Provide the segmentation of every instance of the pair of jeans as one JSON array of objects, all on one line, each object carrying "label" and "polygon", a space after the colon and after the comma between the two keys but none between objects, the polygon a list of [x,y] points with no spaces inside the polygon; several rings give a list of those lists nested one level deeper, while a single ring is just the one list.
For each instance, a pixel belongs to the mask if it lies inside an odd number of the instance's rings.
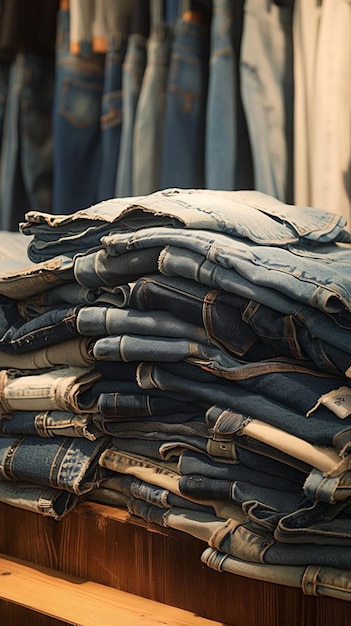
[{"label": "pair of jeans", "polygon": [[105,55],[104,78],[101,107],[101,159],[97,199],[100,201],[111,198],[115,195],[116,176],[117,176],[123,120],[122,117],[122,100],[123,96],[122,87],[122,67],[127,45],[127,35],[121,33],[108,35],[108,44],[107,51]]},{"label": "pair of jeans", "polygon": [[120,143],[118,164],[115,185],[115,195],[118,197],[127,197],[132,195],[133,191],[133,141],[135,125],[136,111],[142,85],[146,62],[146,46],[147,40],[144,35],[137,33],[130,33],[128,37],[126,50],[122,67],[122,117],[123,121],[122,125]]},{"label": "pair of jeans", "polygon": [[244,7],[244,17],[240,61],[241,91],[252,151],[255,188],[289,203],[293,202],[293,101],[294,97],[293,82],[292,27],[292,6],[280,6],[272,0],[246,0]]},{"label": "pair of jeans", "polygon": [[76,506],[85,497],[61,489],[48,486],[43,486],[35,484],[30,484],[29,482],[0,480],[0,501],[11,506],[31,511],[56,520],[60,520]]},{"label": "pair of jeans", "polygon": [[318,596],[325,596],[347,601],[351,599],[350,592],[350,581],[349,570],[324,566],[309,566],[272,565],[260,563],[253,563],[235,558],[212,548],[206,548],[201,557],[201,561],[215,571],[222,571],[261,581],[293,587],[301,588],[305,595]]},{"label": "pair of jeans", "polygon": [[260,245],[286,246],[299,242],[303,244],[310,242],[323,243],[335,241],[351,242],[351,235],[345,229],[346,219],[329,212],[300,206],[290,206],[258,191],[221,191],[198,189],[166,189],[146,196],[111,199],[77,211],[71,215],[50,215],[36,211],[29,211],[26,216],[27,221],[21,225],[21,232],[33,237],[28,246],[28,256],[34,262],[41,262],[59,255],[85,253],[92,247],[101,247],[101,237],[112,231],[125,233],[126,229],[134,231],[140,227],[171,226],[194,229],[204,229],[247,238]]},{"label": "pair of jeans", "polygon": [[83,337],[78,337],[73,339],[69,339],[58,344],[53,344],[26,352],[15,353],[15,354],[4,351],[0,351],[0,368],[18,369],[27,370],[35,370],[55,367],[64,365],[68,366],[87,367],[93,367],[94,359],[91,353],[92,342],[89,338]]},{"label": "pair of jeans", "polygon": [[200,273],[202,263],[207,261],[214,269],[219,266],[233,273],[237,272],[249,280],[253,285],[258,284],[269,288],[271,305],[273,305],[275,291],[308,305],[313,306],[329,314],[345,315],[346,321],[350,316],[351,307],[350,302],[351,285],[348,270],[351,255],[349,249],[331,244],[311,248],[300,246],[292,247],[288,250],[284,248],[254,244],[245,240],[221,234],[214,234],[204,230],[189,230],[162,228],[143,228],[132,235],[112,235],[102,238],[108,255],[119,257],[128,249],[129,255],[132,250],[165,248],[159,259],[159,268],[162,273],[164,256],[168,257],[170,253],[169,245],[176,256],[178,250],[186,249],[198,254],[201,264],[197,263],[198,279],[202,282]]},{"label": "pair of jeans", "polygon": [[165,111],[166,91],[172,40],[172,32],[170,28],[163,20],[152,24],[146,48],[146,64],[136,110],[133,139],[133,180],[132,189],[133,195],[149,194],[161,188],[161,180],[162,149],[164,133]]},{"label": "pair of jeans", "polygon": [[103,435],[102,431],[97,428],[93,422],[91,413],[78,413],[62,410],[32,411],[24,409],[0,417],[0,432],[1,436],[8,436],[15,437],[19,436],[36,435],[45,438],[49,438],[58,436],[73,437],[84,437],[92,441]]},{"label": "pair of jeans", "polygon": [[57,367],[57,368],[41,370],[27,373],[20,370],[0,370],[0,404],[3,413],[10,414],[14,411],[28,411],[32,410],[39,411],[55,410],[72,411],[76,413],[93,413],[96,409],[96,399],[91,392],[91,388],[100,375],[88,367]]},{"label": "pair of jeans", "polygon": [[[245,115],[243,110],[239,70],[240,51],[243,23],[243,0],[214,0],[212,4],[211,33],[209,67],[209,75],[206,110],[205,161],[205,177],[206,187],[213,189],[251,189],[253,185],[252,158]],[[225,84],[225,98],[220,96]]]},{"label": "pair of jeans", "polygon": [[208,24],[204,24],[186,20],[180,16],[176,21],[170,59],[166,95],[161,171],[161,188],[176,186],[186,188],[199,188],[205,186],[204,158],[205,142],[206,106],[208,75]]},{"label": "pair of jeans", "polygon": [[11,63],[3,127],[2,154],[0,172],[1,229],[7,231],[18,231],[18,225],[24,218],[26,211],[30,209],[50,213],[52,208],[53,164],[53,140],[52,115],[54,84],[54,63],[51,57],[42,57],[29,53],[19,53]]},{"label": "pair of jeans", "polygon": [[53,214],[68,214],[92,205],[98,201],[98,188],[102,155],[100,118],[104,79],[104,55],[91,52],[80,56],[71,53],[69,45],[69,9],[59,11],[57,30],[55,87],[53,113],[54,165],[53,192]]},{"label": "pair of jeans", "polygon": [[99,458],[109,443],[109,438],[101,438],[93,441],[83,438],[58,436],[50,439],[44,439],[38,436],[30,435],[19,437],[0,437],[0,451],[1,465],[0,474],[2,480],[27,482],[31,484],[60,489],[79,495],[82,495],[99,484],[103,479],[108,477],[109,473],[99,464]]},{"label": "pair of jeans", "polygon": [[[260,360],[274,356],[285,356],[304,361],[310,358],[320,369],[334,373],[345,373],[350,363],[350,358],[344,350],[348,335],[348,330],[340,331],[339,345],[343,348],[332,347],[328,342],[333,341],[334,324],[326,316],[310,307],[297,306],[292,303],[291,310],[284,314],[260,303],[255,299],[242,296],[243,286],[237,289],[237,293],[230,293],[220,289],[211,289],[205,285],[181,276],[166,276],[162,274],[151,274],[137,280],[132,286],[128,302],[129,306],[141,311],[147,311],[161,309],[174,312],[180,319],[192,319],[204,327],[209,338],[229,352],[248,361]],[[321,334],[325,327],[325,331],[326,342]]]}]

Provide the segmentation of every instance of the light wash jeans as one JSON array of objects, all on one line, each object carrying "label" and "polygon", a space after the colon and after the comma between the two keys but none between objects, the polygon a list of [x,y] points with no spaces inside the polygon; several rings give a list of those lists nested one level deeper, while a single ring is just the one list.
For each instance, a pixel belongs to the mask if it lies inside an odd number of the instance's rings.
[{"label": "light wash jeans", "polygon": [[227,572],[252,579],[292,587],[301,588],[305,595],[331,597],[347,601],[351,601],[351,580],[349,571],[326,566],[309,566],[272,565],[260,563],[253,563],[235,558],[212,548],[206,548],[201,557],[202,562],[215,571]]},{"label": "light wash jeans", "polygon": [[[249,142],[246,119],[243,110],[239,71],[240,51],[243,23],[243,0],[214,0],[212,4],[211,33],[211,41],[209,65],[209,76],[206,112],[205,167],[205,177],[206,187],[213,189],[252,189],[253,182],[251,148]],[[226,97],[219,97],[223,93]]]},{"label": "light wash jeans", "polygon": [[11,506],[26,510],[31,511],[56,520],[60,520],[76,506],[84,497],[58,488],[41,486],[37,484],[31,484],[27,482],[0,480],[0,501]]},{"label": "light wash jeans", "polygon": [[289,203],[293,202],[293,67],[292,44],[292,6],[280,6],[273,0],[246,0],[244,7],[244,20],[241,50],[240,71],[243,103],[247,121],[253,159],[255,189],[262,191]]},{"label": "light wash jeans", "polygon": [[189,229],[205,229],[250,239],[260,245],[287,246],[294,243],[306,244],[312,242],[322,243],[336,241],[351,242],[351,234],[345,230],[346,219],[326,211],[317,211],[313,208],[287,205],[268,195],[255,191],[229,191],[168,189],[145,196],[136,197],[116,198],[94,205],[84,210],[77,211],[71,215],[50,215],[36,211],[31,211],[26,214],[26,220],[21,226],[21,232],[32,237],[28,245],[28,256],[34,262],[41,262],[60,255],[72,256],[78,253],[85,253],[95,247],[101,247],[101,238],[111,231],[125,233],[127,229],[132,233],[140,227],[167,226],[183,227]]},{"label": "light wash jeans", "polygon": [[115,196],[120,197],[127,197],[132,195],[133,191],[133,140],[137,107],[139,97],[142,85],[146,62],[146,44],[147,40],[142,34],[132,33],[128,36],[127,47],[122,68],[122,119],[123,119],[120,142],[118,164],[115,185]]}]

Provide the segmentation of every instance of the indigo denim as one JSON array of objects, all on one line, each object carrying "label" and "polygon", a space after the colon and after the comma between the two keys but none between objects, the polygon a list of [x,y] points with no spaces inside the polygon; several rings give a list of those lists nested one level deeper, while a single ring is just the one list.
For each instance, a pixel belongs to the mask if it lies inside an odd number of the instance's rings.
[{"label": "indigo denim", "polygon": [[24,436],[20,437],[0,437],[0,456],[1,460],[0,469],[1,480],[22,481],[38,485],[60,489],[81,495],[98,485],[101,481],[109,475],[98,463],[99,457],[109,443],[109,438],[101,438],[95,441],[90,441],[84,438],[70,437],[55,437],[51,439],[44,439],[38,436]]},{"label": "indigo denim", "polygon": [[142,85],[146,62],[146,44],[147,40],[144,35],[137,33],[130,33],[128,37],[127,46],[122,67],[122,117],[123,121],[122,125],[119,152],[118,164],[115,185],[115,197],[124,197],[131,196],[133,192],[133,142],[137,105]]},{"label": "indigo denim", "polygon": [[104,78],[104,55],[93,53],[85,55],[75,55],[70,52],[69,39],[69,9],[59,11],[57,30],[55,86],[53,115],[54,165],[53,192],[53,213],[60,215],[68,214],[90,206],[98,201],[98,188],[102,156],[100,120]]},{"label": "indigo denim", "polygon": [[99,202],[113,197],[115,193],[116,178],[117,174],[123,121],[122,116],[122,67],[127,45],[127,36],[122,33],[118,34],[108,35],[108,44],[107,51],[105,55],[104,78],[101,107],[101,158],[97,198]]},{"label": "indigo denim", "polygon": [[174,35],[169,64],[168,82],[166,92],[166,104],[164,126],[164,135],[162,153],[161,180],[161,188],[176,186],[187,188],[200,188],[205,186],[204,160],[205,142],[206,100],[208,77],[208,25],[187,21],[179,17],[174,27]]},{"label": "indigo denim", "polygon": [[98,399],[98,410],[101,415],[96,418],[103,424],[107,424],[111,423],[111,428],[117,417],[118,422],[126,418],[130,419],[143,417],[143,421],[149,417],[153,418],[158,415],[165,419],[172,421],[172,416],[175,415],[178,421],[179,415],[183,415],[185,420],[196,411],[196,406],[192,403],[181,399],[175,394],[172,395],[162,391],[161,394],[153,393],[152,389],[149,393],[144,393],[140,390],[128,393],[123,391],[107,392],[100,392]]},{"label": "indigo denim", "polygon": [[[142,311],[156,310],[161,308],[173,312],[181,319],[192,319],[204,327],[209,338],[229,352],[246,360],[251,361],[280,356],[288,356],[300,360],[311,359],[319,368],[334,374],[347,372],[350,362],[350,356],[344,350],[348,335],[348,330],[338,329],[334,322],[312,307],[304,307],[292,302],[290,311],[284,314],[260,303],[256,300],[241,296],[239,285],[236,293],[229,293],[222,289],[211,289],[205,285],[181,276],[165,276],[161,274],[151,274],[137,280],[132,286],[129,299],[129,306]],[[340,348],[330,342],[338,343]]]},{"label": "indigo denim", "polygon": [[12,436],[37,435],[41,437],[48,438],[59,436],[74,437],[84,437],[92,441],[103,435],[102,431],[97,428],[93,423],[91,413],[78,413],[60,410],[39,411],[31,411],[23,409],[0,417],[0,434],[3,436]]},{"label": "indigo denim", "polygon": [[52,58],[39,56],[29,53],[19,53],[11,65],[4,118],[0,174],[1,229],[7,231],[17,231],[19,222],[23,220],[25,213],[28,209],[50,213],[52,208],[53,162],[53,142],[52,115],[54,80],[54,63]]}]

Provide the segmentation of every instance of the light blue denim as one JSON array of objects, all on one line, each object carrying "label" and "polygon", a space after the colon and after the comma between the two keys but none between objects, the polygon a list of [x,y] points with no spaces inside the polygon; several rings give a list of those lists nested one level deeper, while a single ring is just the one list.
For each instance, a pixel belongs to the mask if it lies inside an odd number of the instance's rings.
[{"label": "light blue denim", "polygon": [[243,110],[239,72],[240,50],[243,22],[243,0],[213,0],[212,5],[211,32],[211,41],[209,65],[209,78],[207,96],[206,117],[205,164],[205,178],[206,186],[210,189],[249,189],[253,188],[252,161],[246,121]]},{"label": "light blue denim", "polygon": [[54,63],[52,58],[41,57],[28,53],[22,53],[17,55],[11,65],[3,126],[3,137],[1,151],[0,180],[0,226],[2,230],[17,231],[19,222],[23,221],[26,210],[42,211],[50,213],[52,208],[53,166],[53,139],[52,116],[54,81]]},{"label": "light blue denim", "polygon": [[294,94],[292,32],[292,21],[293,11],[291,6],[280,6],[273,0],[246,0],[244,7],[244,18],[240,60],[240,71],[241,91],[252,151],[254,170],[254,179],[255,189],[262,191],[289,203],[293,202],[293,110]]},{"label": "light blue denim", "polygon": [[133,144],[133,179],[132,189],[133,195],[149,194],[160,189],[161,185],[161,168],[164,131],[166,91],[172,38],[172,32],[166,23],[161,22],[153,25],[147,43],[147,52],[146,65],[136,110],[134,127]]},{"label": "light blue denim", "polygon": [[[220,266],[235,274],[237,272],[253,284],[258,284],[269,288],[271,295],[271,304],[273,308],[275,290],[303,304],[316,307],[324,312],[335,316],[346,315],[346,322],[350,320],[351,304],[351,282],[348,270],[351,257],[350,250],[345,247],[338,247],[333,244],[328,244],[312,247],[290,246],[290,250],[276,246],[255,245],[247,240],[201,230],[158,228],[143,228],[132,235],[111,235],[103,238],[103,243],[109,255],[117,258],[126,251],[172,246],[175,251],[184,248],[198,254],[203,262],[207,260],[215,267]],[[162,255],[159,260],[159,268],[162,273]],[[164,253],[170,253],[168,247]]]},{"label": "light blue denim", "polygon": [[80,210],[70,215],[51,215],[36,211],[29,211],[26,215],[26,220],[21,226],[21,232],[32,237],[28,246],[28,256],[34,262],[41,262],[60,255],[72,256],[78,253],[86,253],[89,249],[101,246],[101,237],[112,231],[125,233],[127,229],[131,232],[141,227],[168,226],[215,231],[246,238],[260,245],[288,246],[294,243],[306,244],[310,241],[319,243],[336,241],[351,242],[351,234],[345,230],[346,219],[326,211],[321,211],[308,207],[290,206],[262,193],[255,191],[218,191],[199,189],[168,189],[145,196],[138,197],[116,198],[96,204],[84,210]]},{"label": "light blue denim", "polygon": [[90,206],[98,201],[98,186],[102,159],[100,122],[104,77],[104,55],[90,52],[85,55],[75,55],[70,52],[69,41],[69,9],[59,11],[57,29],[55,87],[53,114],[54,163],[53,202],[52,213],[60,215],[68,214]]},{"label": "light blue denim", "polygon": [[146,63],[146,44],[147,40],[145,36],[137,33],[130,33],[128,37],[127,46],[122,68],[122,119],[123,119],[120,142],[118,164],[115,183],[115,197],[127,197],[133,195],[133,142],[136,112],[142,84]]}]

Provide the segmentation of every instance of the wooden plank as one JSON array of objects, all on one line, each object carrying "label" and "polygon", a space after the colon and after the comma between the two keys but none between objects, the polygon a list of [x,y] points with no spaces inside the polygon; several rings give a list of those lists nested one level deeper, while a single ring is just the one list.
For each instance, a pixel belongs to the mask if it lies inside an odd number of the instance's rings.
[{"label": "wooden plank", "polygon": [[52,617],[82,626],[114,626],[118,623],[128,626],[218,626],[218,622],[206,619],[183,610],[96,583],[77,578],[64,576],[46,568],[33,567],[21,561],[0,557],[0,595],[2,599]]},{"label": "wooden plank", "polygon": [[205,546],[201,541],[181,532],[147,523],[123,510],[85,501],[59,522],[49,519],[37,514],[0,503],[0,552],[7,555],[62,572],[184,609],[209,619],[233,626],[328,626],[335,624],[351,624],[351,602],[325,597],[320,598],[305,596],[301,590],[249,579],[228,573],[215,571],[202,564],[200,558]]}]

